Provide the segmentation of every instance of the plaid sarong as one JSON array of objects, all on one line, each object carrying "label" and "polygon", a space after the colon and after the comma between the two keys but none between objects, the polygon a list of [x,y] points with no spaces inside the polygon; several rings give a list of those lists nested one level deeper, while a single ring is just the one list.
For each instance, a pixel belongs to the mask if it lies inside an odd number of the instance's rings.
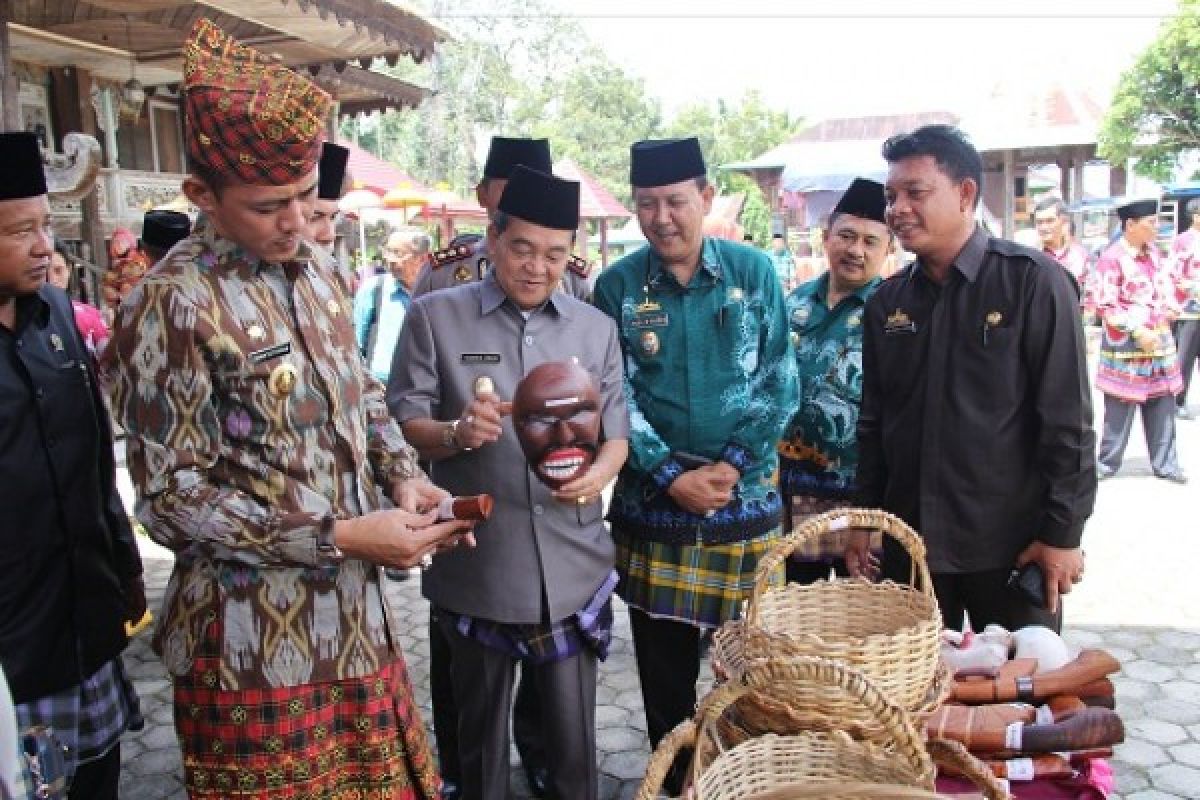
[{"label": "plaid sarong", "polygon": [[139,729],[144,725],[136,693],[124,671],[121,661],[118,657],[104,665],[80,684],[44,697],[15,706],[18,730],[23,731],[35,725],[42,725],[51,729],[58,742],[68,747],[65,756],[68,774],[73,776],[78,765],[99,759],[108,753],[127,729]]},{"label": "plaid sarong", "polygon": [[[399,658],[377,672],[357,678],[291,687],[221,690],[216,669],[219,662],[210,652],[197,658],[192,673],[175,677],[175,724],[183,755],[186,787],[190,800],[436,800],[440,783],[403,660]],[[207,651],[220,642],[219,623],[212,623],[202,648]]]},{"label": "plaid sarong", "polygon": [[613,618],[611,606],[611,596],[619,575],[613,570],[584,608],[567,618],[555,623],[533,624],[506,624],[454,613],[443,609],[438,612],[455,620],[455,629],[462,635],[518,659],[535,664],[544,664],[565,660],[589,648],[601,662],[606,659],[611,641]]},{"label": "plaid sarong", "polygon": [[[781,536],[779,528],[748,540],[716,545],[677,545],[650,541],[630,535],[614,524],[612,532],[616,547],[616,564],[620,577],[616,592],[627,603],[654,617],[677,620],[703,628],[716,628],[726,621],[740,617],[743,603],[751,594],[758,562]],[[785,578],[782,564],[771,583],[782,584]]]}]

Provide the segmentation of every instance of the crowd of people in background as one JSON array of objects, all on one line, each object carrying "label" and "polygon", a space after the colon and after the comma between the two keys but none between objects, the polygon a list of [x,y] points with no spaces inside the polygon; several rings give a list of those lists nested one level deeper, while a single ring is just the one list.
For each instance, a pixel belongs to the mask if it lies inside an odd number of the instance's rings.
[{"label": "crowd of people in background", "polygon": [[[356,277],[333,257],[338,198],[348,186],[345,149],[322,141],[331,99],[309,80],[200,20],[186,43],[184,97],[189,175],[181,188],[200,217],[152,211],[140,236],[114,235],[104,301],[115,315],[67,298],[67,256],[55,250],[35,137],[0,134],[0,520],[0,656],[22,738],[66,743],[61,779],[75,800],[118,796],[121,733],[142,724],[142,710],[119,656],[146,605],[136,538],[116,488],[110,412],[125,434],[137,523],[176,556],[153,641],[173,683],[174,719],[190,798],[354,797],[503,799],[507,794],[510,725],[535,795],[580,800],[596,798],[596,675],[612,644],[614,594],[627,605],[651,746],[693,712],[703,648],[711,631],[739,614],[763,556],[807,516],[853,504],[889,510],[921,532],[945,625],[1062,626],[1062,596],[1084,577],[1083,533],[1100,480],[1117,474],[1136,411],[1141,410],[1155,476],[1184,484],[1174,440],[1200,344],[1200,200],[1165,260],[1157,250],[1157,200],[1122,203],[1120,236],[1093,263],[1070,235],[1065,205],[1049,198],[1033,209],[1040,250],[992,236],[977,222],[983,160],[957,128],[931,124],[886,141],[887,182],[855,179],[818,233],[828,269],[800,283],[782,233],[764,250],[702,234],[715,189],[696,138],[632,143],[629,187],[646,244],[593,278],[575,250],[580,184],[554,177],[548,141],[496,137],[476,193],[489,215],[487,234],[432,251],[428,235],[406,227],[387,236],[384,273]],[[866,531],[797,552],[771,580],[811,582],[837,574],[908,580],[908,554]],[[417,567],[428,603],[435,760],[399,644],[409,621],[392,617],[383,582]],[[1105,399],[1097,449],[1083,318],[1101,326],[1097,385]],[[484,494],[495,501],[490,518],[463,521],[440,512],[448,498]],[[1047,598],[1041,605],[1005,586],[1012,569],[1037,566]],[[914,258],[885,281],[883,265],[901,249]],[[0,795],[21,796],[12,776],[0,768]],[[682,789],[683,762],[675,764],[665,788]],[[23,778],[57,792],[44,770]]]}]

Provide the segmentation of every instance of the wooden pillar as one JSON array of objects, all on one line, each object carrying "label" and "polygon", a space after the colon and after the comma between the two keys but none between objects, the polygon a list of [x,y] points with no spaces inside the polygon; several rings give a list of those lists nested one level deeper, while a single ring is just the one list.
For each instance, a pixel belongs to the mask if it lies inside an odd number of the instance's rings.
[{"label": "wooden pillar", "polygon": [[1121,197],[1125,195],[1127,191],[1128,179],[1127,171],[1125,165],[1111,165],[1109,182],[1110,184],[1110,195],[1113,197]]},{"label": "wooden pillar", "polygon": [[1081,148],[1076,153],[1071,162],[1071,173],[1069,185],[1069,194],[1065,196],[1068,202],[1072,204],[1081,202],[1084,198],[1084,170],[1087,160],[1087,151]]},{"label": "wooden pillar", "polygon": [[12,61],[8,25],[12,12],[12,3],[0,1],[0,100],[3,106],[3,117],[0,121],[0,130],[9,131],[18,131],[22,129],[19,105],[19,84]]},{"label": "wooden pillar", "polygon": [[[106,270],[109,266],[103,224],[100,217],[98,190],[92,190],[80,202],[81,214],[80,235],[81,241],[85,246],[85,255],[94,264]],[[78,105],[78,117],[80,124],[80,132],[96,136],[98,128],[91,100],[92,77],[90,71],[74,68],[76,101]],[[104,299],[97,293],[92,295],[93,304],[101,307]],[[107,191],[107,182],[102,179],[100,191]],[[100,287],[98,280],[94,288]],[[93,287],[89,287],[90,293]]]},{"label": "wooden pillar", "polygon": [[608,267],[608,218],[601,218],[599,226],[600,249],[601,257],[601,266],[602,270]]},{"label": "wooden pillar", "polygon": [[1015,166],[1014,151],[1010,149],[1005,149],[1002,154],[1003,215],[1002,220],[1002,237],[1011,239],[1015,231]]}]

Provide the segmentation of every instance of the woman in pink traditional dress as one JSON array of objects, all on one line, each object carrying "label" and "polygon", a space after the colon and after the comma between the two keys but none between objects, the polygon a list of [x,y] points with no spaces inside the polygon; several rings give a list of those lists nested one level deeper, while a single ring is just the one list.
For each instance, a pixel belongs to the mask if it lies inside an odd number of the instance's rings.
[{"label": "woman in pink traditional dress", "polygon": [[1120,468],[1135,412],[1140,407],[1153,471],[1157,477],[1181,484],[1187,481],[1177,461],[1175,439],[1175,396],[1183,387],[1170,325],[1180,311],[1170,271],[1163,265],[1154,245],[1157,234],[1158,200],[1145,200],[1128,203],[1117,208],[1123,235],[1103,252],[1095,267],[1092,288],[1103,331],[1096,385],[1105,395],[1104,428],[1098,455],[1098,477],[1109,478]]},{"label": "woman in pink traditional dress", "polygon": [[[79,300],[72,298],[72,302],[76,325],[82,335],[90,353],[94,360],[98,358],[109,338],[110,332],[101,312],[97,308]],[[66,253],[60,246],[56,246],[47,276],[48,282],[68,292],[70,279],[70,270]]]}]

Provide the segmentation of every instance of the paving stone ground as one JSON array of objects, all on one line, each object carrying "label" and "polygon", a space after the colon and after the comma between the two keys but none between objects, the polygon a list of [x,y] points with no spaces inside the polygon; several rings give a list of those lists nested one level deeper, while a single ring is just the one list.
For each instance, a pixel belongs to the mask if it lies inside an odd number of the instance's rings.
[{"label": "paving stone ground", "polygon": [[[1101,484],[1097,508],[1084,540],[1088,557],[1086,578],[1066,605],[1066,634],[1075,646],[1104,646],[1122,662],[1122,672],[1116,678],[1117,706],[1127,725],[1127,743],[1117,748],[1114,763],[1118,782],[1116,797],[1138,800],[1200,799],[1200,574],[1200,420],[1179,422],[1179,455],[1195,482],[1181,487],[1152,478],[1141,435],[1135,431],[1121,476]],[[631,798],[638,785],[649,751],[626,613],[619,607],[612,654],[600,670],[596,717],[602,799]],[[148,723],[144,731],[127,735],[123,745],[122,799],[127,800],[183,799],[179,754],[172,728],[170,685],[144,634],[127,651],[126,662],[140,692]],[[426,605],[414,580],[390,583],[389,595],[404,633],[405,656],[427,722],[430,718]],[[151,608],[157,610],[171,566],[170,555],[146,540],[144,549]],[[521,800],[530,796],[513,754],[512,797]]]}]

